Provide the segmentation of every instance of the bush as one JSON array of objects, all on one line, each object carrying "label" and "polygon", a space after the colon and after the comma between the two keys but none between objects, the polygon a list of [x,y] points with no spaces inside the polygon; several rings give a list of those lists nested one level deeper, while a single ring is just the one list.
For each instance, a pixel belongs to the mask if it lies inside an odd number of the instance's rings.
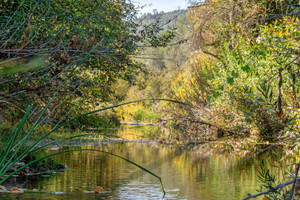
[{"label": "bush", "polygon": [[107,128],[120,126],[120,120],[118,116],[114,113],[108,113],[103,115],[95,114],[86,116],[78,119],[73,122],[70,126],[72,129],[83,128]]}]

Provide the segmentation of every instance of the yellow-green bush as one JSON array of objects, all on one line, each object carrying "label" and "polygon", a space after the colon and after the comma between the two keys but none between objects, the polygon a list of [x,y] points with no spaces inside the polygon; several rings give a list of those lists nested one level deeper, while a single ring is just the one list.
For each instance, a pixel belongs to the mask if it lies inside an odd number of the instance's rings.
[{"label": "yellow-green bush", "polygon": [[[198,114],[199,119],[204,119],[213,124],[230,129],[238,130],[246,127],[255,126],[260,132],[262,139],[272,139],[285,129],[283,124],[292,123],[291,125],[296,124],[294,118],[299,114],[292,108],[298,106],[299,80],[298,70],[299,60],[297,63],[299,49],[300,47],[299,38],[300,34],[299,25],[299,19],[294,17],[288,17],[278,20],[268,25],[261,25],[257,38],[252,37],[246,38],[242,38],[236,42],[234,47],[224,39],[222,43],[219,47],[219,60],[200,51],[195,53],[186,64],[186,69],[183,73],[179,74],[177,78],[172,84],[172,89],[175,97],[186,102],[190,102],[202,112]],[[279,92],[280,69],[282,78]]]}]

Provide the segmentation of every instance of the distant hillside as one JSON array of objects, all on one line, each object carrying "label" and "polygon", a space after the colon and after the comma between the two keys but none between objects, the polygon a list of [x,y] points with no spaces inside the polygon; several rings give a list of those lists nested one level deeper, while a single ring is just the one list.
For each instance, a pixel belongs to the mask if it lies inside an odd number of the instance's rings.
[{"label": "distant hillside", "polygon": [[143,26],[156,23],[159,19],[159,24],[165,31],[172,27],[175,27],[175,38],[165,47],[150,47],[146,45],[144,48],[140,49],[139,54],[135,58],[146,66],[147,66],[148,70],[154,72],[159,73],[163,70],[173,71],[175,68],[179,68],[188,58],[190,54],[195,50],[195,41],[193,41],[192,30],[193,25],[188,20],[186,14],[186,10],[177,10],[169,12],[162,12],[154,14],[145,14],[139,18],[140,23],[141,21],[141,26]]},{"label": "distant hillside", "polygon": [[150,13],[142,15],[138,20],[143,25],[147,25],[155,22],[158,20],[159,20],[163,27],[167,29],[169,27],[171,27],[175,25],[177,20],[179,17],[182,18],[186,19],[186,10],[174,10],[176,11],[166,12],[154,13],[152,14]]}]

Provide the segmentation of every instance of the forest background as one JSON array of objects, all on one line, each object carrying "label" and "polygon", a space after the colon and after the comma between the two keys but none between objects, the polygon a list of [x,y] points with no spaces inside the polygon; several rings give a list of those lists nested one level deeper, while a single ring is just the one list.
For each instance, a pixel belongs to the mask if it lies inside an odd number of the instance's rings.
[{"label": "forest background", "polygon": [[[165,13],[145,14],[138,18],[135,6],[130,2],[120,0],[108,1],[39,1],[5,0],[0,3],[0,21],[2,29],[0,33],[0,125],[2,141],[15,141],[19,137],[24,142],[29,138],[42,140],[63,124],[66,130],[88,131],[93,128],[117,127],[122,122],[149,122],[166,126],[173,130],[160,138],[167,140],[200,141],[241,138],[254,142],[268,142],[289,141],[293,144],[298,140],[300,119],[299,100],[299,75],[300,39],[299,22],[300,4],[298,0],[215,0],[191,3],[189,10],[181,10]],[[140,99],[150,99],[146,102],[143,101],[103,112],[85,115],[94,110],[102,110],[107,107]],[[155,99],[172,99],[186,104],[174,104],[170,102],[155,101]],[[0,162],[4,162],[10,151],[2,149]],[[29,153],[36,144],[31,149],[24,151]]]},{"label": "forest background", "polygon": [[[77,129],[118,126],[120,121],[131,122],[151,122],[174,126],[181,131],[180,139],[199,139],[203,136],[209,137],[229,135],[234,136],[252,134],[263,140],[272,140],[289,133],[298,123],[298,94],[299,22],[297,17],[299,10],[298,1],[265,1],[226,1],[226,6],[218,1],[193,3],[187,11],[181,10],[165,13],[145,14],[137,19],[133,4],[122,2],[106,2],[99,4],[78,2],[78,5],[58,1],[56,6],[45,3],[30,2],[26,5],[17,1],[1,5],[1,22],[5,28],[1,34],[1,128],[11,127],[20,119],[29,104],[35,103],[35,113],[31,115],[32,121],[57,90],[61,86],[44,120],[44,128],[51,129],[51,124],[55,125],[83,113],[103,107],[133,100],[159,98],[174,99],[193,105],[185,107],[159,102],[142,102],[99,114],[90,115],[70,123],[68,128]],[[83,60],[79,68],[77,63],[89,53],[89,57]],[[93,10],[92,6],[98,6],[99,10]]]},{"label": "forest background", "polygon": [[119,80],[115,91],[127,101],[135,99],[150,98],[171,98],[193,105],[184,107],[167,103],[142,103],[122,109],[119,113],[125,121],[143,121],[160,123],[164,125],[170,125],[181,132],[166,137],[181,139],[194,139],[199,140],[220,138],[227,136],[250,138],[255,141],[275,141],[286,136],[291,136],[298,127],[298,105],[299,91],[297,77],[299,62],[299,22],[297,17],[299,13],[299,1],[225,1],[209,1],[191,5],[187,11],[176,11],[168,13],[145,14],[142,18],[146,25],[159,19],[166,30],[171,30],[176,34],[168,45],[150,47],[144,44],[135,58],[142,63],[143,71],[137,74],[133,86]]}]

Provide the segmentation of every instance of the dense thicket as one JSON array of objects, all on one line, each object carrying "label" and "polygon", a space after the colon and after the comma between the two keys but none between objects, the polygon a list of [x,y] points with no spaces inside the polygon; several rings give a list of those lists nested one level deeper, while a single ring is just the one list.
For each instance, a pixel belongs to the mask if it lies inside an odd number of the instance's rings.
[{"label": "dense thicket", "polygon": [[[124,86],[115,89],[120,91],[123,87],[130,91],[122,95],[124,99],[165,97],[172,98],[188,103],[193,106],[184,108],[170,105],[155,104],[141,105],[123,109],[120,114],[129,120],[142,120],[151,121],[159,119],[176,126],[182,130],[181,138],[198,138],[204,136],[211,137],[229,135],[237,136],[251,133],[260,139],[267,140],[275,140],[281,136],[288,135],[298,128],[299,56],[299,6],[298,1],[266,1],[246,0],[241,1],[225,0],[215,0],[192,4],[186,13],[179,11],[143,16],[147,23],[152,20],[160,20],[174,24],[176,35],[170,44],[164,47],[151,47],[145,46],[136,57],[144,64],[144,70],[136,75],[133,84],[127,85],[119,83]],[[150,115],[139,116],[142,110]],[[170,20],[172,15],[174,20]]]},{"label": "dense thicket", "polygon": [[56,122],[64,115],[74,116],[95,107],[101,103],[108,100],[112,92],[110,86],[118,76],[128,80],[137,67],[130,57],[135,51],[138,40],[136,32],[136,25],[133,21],[135,13],[133,4],[120,0],[75,1],[55,0],[37,1],[33,0],[27,1],[11,0],[0,3],[0,24],[2,28],[0,34],[0,101],[1,122],[7,126],[10,122],[12,126],[23,114],[23,110],[30,104],[34,104],[36,115],[56,92],[59,92],[50,107],[48,114]]},{"label": "dense thicket", "polygon": [[[28,104],[34,103],[36,107],[36,115],[57,90],[58,94],[51,105],[48,114],[54,122],[58,122],[62,116],[73,116],[99,106],[108,101],[114,102],[145,98],[175,98],[193,105],[193,109],[173,107],[161,116],[165,120],[173,119],[174,123],[187,132],[184,136],[199,137],[199,132],[211,134],[208,128],[214,127],[221,136],[225,134],[245,133],[257,133],[262,139],[273,140],[284,133],[288,133],[298,125],[299,22],[298,18],[299,12],[297,1],[215,0],[192,4],[187,13],[183,11],[145,15],[137,20],[134,15],[135,11],[133,5],[124,1],[56,1],[6,1],[0,5],[2,30],[0,35],[1,105],[2,122],[14,124]],[[150,103],[145,107],[138,105],[136,109],[132,108],[121,110],[119,114],[129,120],[143,120],[143,113],[149,113],[145,120],[150,121],[159,117],[153,110],[162,111],[162,105]],[[83,123],[88,124],[90,120],[86,117]],[[139,44],[139,52],[136,56],[136,51]],[[137,67],[143,62],[142,68]],[[135,55],[135,62],[131,55]],[[116,116],[111,118],[117,121]],[[93,122],[101,119],[92,119]]]},{"label": "dense thicket", "polygon": [[299,38],[300,34],[298,17],[299,13],[297,1],[255,1],[247,0],[243,1],[216,0],[192,5],[189,11],[189,17],[194,23],[194,32],[200,48],[188,61],[184,72],[179,74],[177,80],[173,82],[174,98],[194,104],[193,109],[186,109],[179,112],[174,108],[175,118],[178,124],[192,136],[199,136],[199,132],[210,134],[207,128],[212,128],[217,130],[219,137],[225,134],[234,135],[242,132],[247,133],[254,133],[264,140],[273,140],[286,134],[290,134],[298,128],[299,76]]}]

